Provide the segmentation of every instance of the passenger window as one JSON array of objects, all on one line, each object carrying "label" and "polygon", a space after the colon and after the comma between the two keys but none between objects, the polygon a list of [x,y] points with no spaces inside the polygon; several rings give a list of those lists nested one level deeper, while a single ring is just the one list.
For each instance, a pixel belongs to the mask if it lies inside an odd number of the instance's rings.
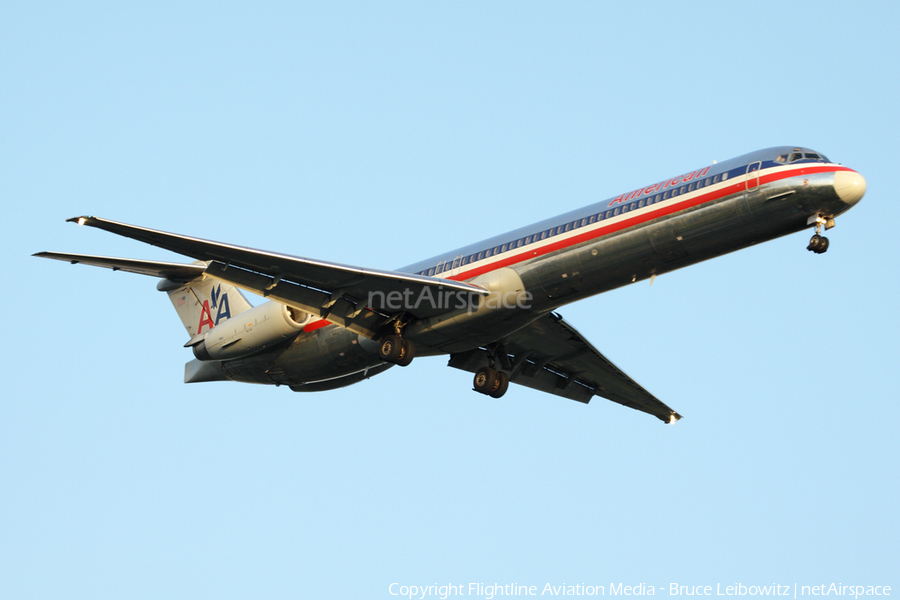
[{"label": "passenger window", "polygon": [[503,244],[500,248],[500,252],[506,252],[508,248],[508,244]]},{"label": "passenger window", "polygon": [[597,215],[592,215],[589,219],[588,224],[592,224],[596,222],[598,220],[599,216]]},{"label": "passenger window", "polygon": [[729,175],[729,173],[728,172],[724,172],[722,175],[721,181],[724,181],[728,179]]},{"label": "passenger window", "polygon": [[486,256],[486,251],[481,251],[478,255],[478,260],[481,260],[485,258]]},{"label": "passenger window", "polygon": [[607,210],[605,213],[605,217],[603,218],[607,218],[607,219],[612,217],[614,213],[612,210]]},{"label": "passenger window", "polygon": [[643,199],[638,202],[638,206],[639,208],[644,206],[646,202],[647,201]]},{"label": "passenger window", "polygon": [[691,183],[688,187],[688,191],[694,191],[696,188],[696,183]]},{"label": "passenger window", "polygon": [[620,214],[622,210],[621,207],[617,207],[613,212],[613,215],[616,216]]}]

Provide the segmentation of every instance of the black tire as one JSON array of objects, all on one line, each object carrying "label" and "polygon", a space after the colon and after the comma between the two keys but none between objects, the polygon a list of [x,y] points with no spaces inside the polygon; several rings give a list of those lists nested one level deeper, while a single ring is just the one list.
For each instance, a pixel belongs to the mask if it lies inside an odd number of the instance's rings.
[{"label": "black tire", "polygon": [[823,236],[820,240],[819,245],[816,251],[817,253],[821,254],[826,252],[829,246],[829,242],[828,238]]},{"label": "black tire", "polygon": [[475,391],[485,394],[489,394],[498,386],[498,373],[492,367],[482,367],[476,372],[473,383]]},{"label": "black tire", "polygon": [[488,394],[494,398],[499,398],[503,396],[508,389],[509,385],[509,378],[507,374],[503,372],[498,372],[498,385]]},{"label": "black tire", "polygon": [[812,251],[818,253],[819,251],[819,247],[823,238],[819,235],[815,233],[810,240],[807,250]]},{"label": "black tire", "polygon": [[406,339],[401,339],[401,356],[397,359],[396,364],[404,367],[410,364],[415,356],[415,345],[410,341]]},{"label": "black tire", "polygon": [[395,335],[389,335],[382,338],[379,348],[379,356],[383,361],[397,364],[403,353],[403,340]]}]

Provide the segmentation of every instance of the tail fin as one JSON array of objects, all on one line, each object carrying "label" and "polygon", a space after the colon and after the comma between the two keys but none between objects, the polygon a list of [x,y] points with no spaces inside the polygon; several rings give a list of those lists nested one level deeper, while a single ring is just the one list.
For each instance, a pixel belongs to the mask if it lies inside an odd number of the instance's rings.
[{"label": "tail fin", "polygon": [[230,284],[221,282],[206,275],[203,275],[186,283],[163,279],[156,288],[166,292],[190,337],[192,338],[211,329],[223,321],[253,308],[240,291]]}]

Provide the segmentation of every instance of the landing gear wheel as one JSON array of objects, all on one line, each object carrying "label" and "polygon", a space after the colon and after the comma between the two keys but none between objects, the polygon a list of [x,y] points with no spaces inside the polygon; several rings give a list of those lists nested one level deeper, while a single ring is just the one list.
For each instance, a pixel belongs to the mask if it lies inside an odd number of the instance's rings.
[{"label": "landing gear wheel", "polygon": [[393,335],[389,335],[382,338],[379,348],[379,356],[381,360],[396,364],[401,358],[403,354],[403,341],[399,336]]},{"label": "landing gear wheel", "polygon": [[817,252],[819,246],[822,238],[820,235],[816,234],[811,237],[807,250]]},{"label": "landing gear wheel", "polygon": [[509,378],[507,374],[503,372],[498,372],[498,383],[497,387],[493,389],[493,391],[489,392],[489,395],[494,398],[499,398],[503,396],[508,389],[509,383]]},{"label": "landing gear wheel", "polygon": [[475,391],[484,394],[489,394],[493,391],[498,388],[500,382],[498,372],[490,367],[482,367],[476,372],[473,384]]},{"label": "landing gear wheel", "polygon": [[415,356],[415,346],[411,341],[401,338],[396,335],[392,334],[382,338],[379,348],[379,356],[381,360],[401,366],[408,366],[412,361]]},{"label": "landing gear wheel", "polygon": [[400,358],[396,362],[397,365],[405,367],[410,364],[415,356],[415,345],[410,341],[406,339],[401,339],[402,350]]},{"label": "landing gear wheel", "polygon": [[813,252],[819,254],[826,252],[829,246],[829,241],[827,237],[822,236],[818,234],[813,235],[807,248],[808,250]]}]

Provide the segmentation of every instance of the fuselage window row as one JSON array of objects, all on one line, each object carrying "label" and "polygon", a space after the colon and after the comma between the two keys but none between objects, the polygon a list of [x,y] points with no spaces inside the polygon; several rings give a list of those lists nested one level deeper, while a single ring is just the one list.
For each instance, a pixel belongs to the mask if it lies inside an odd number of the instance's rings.
[{"label": "fuselage window row", "polygon": [[509,242],[456,259],[444,262],[418,273],[420,275],[430,276],[483,260],[490,257],[546,239],[588,225],[593,224],[647,206],[660,202],[712,185],[725,181],[729,178],[731,172],[727,171],[701,181],[695,182],[641,199],[615,208],[606,210],[590,216]]}]

